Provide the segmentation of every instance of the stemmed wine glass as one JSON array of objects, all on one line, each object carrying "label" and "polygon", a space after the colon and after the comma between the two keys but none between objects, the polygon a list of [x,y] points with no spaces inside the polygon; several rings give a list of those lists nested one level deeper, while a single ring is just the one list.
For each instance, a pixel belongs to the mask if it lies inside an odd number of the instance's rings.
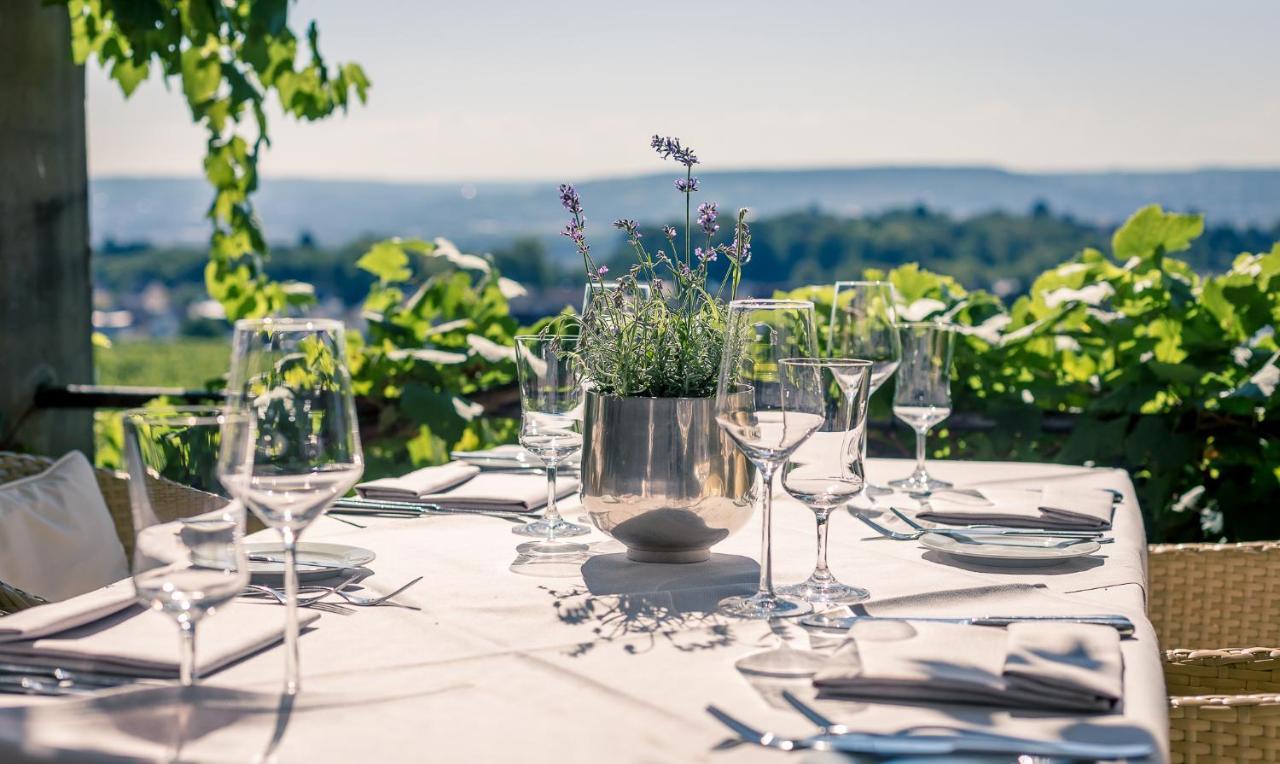
[{"label": "stemmed wine glass", "polygon": [[901,325],[903,360],[897,374],[893,408],[895,416],[912,427],[916,434],[916,464],[914,472],[908,478],[891,481],[891,485],[916,493],[924,494],[951,487],[951,483],[931,477],[926,470],[926,436],[930,429],[947,418],[951,412],[950,377],[955,333],[949,325],[939,322],[909,322]]},{"label": "stemmed wine glass", "polygon": [[267,318],[236,321],[227,391],[230,410],[247,414],[249,430],[245,448],[237,448],[237,442],[224,436],[219,467],[221,481],[268,526],[276,528],[281,535],[285,565],[286,617],[285,639],[286,693],[295,694],[300,688],[297,603],[297,545],[300,534],[360,479],[364,465],[349,371],[343,324],[336,320]]},{"label": "stemmed wine glass", "polygon": [[512,528],[515,534],[537,537],[537,541],[520,544],[516,549],[521,553],[546,555],[582,553],[587,549],[585,545],[561,540],[566,537],[586,535],[591,529],[562,519],[557,509],[556,477],[560,463],[579,452],[583,446],[582,427],[584,388],[578,360],[573,354],[578,344],[577,336],[523,335],[516,337],[516,360],[521,399],[522,417],[519,439],[522,445],[545,463],[548,489],[547,502],[542,519]]},{"label": "stemmed wine glass", "polygon": [[200,620],[241,593],[250,580],[242,541],[245,528],[244,505],[224,498],[215,472],[222,439],[245,437],[247,417],[210,407],[175,407],[157,409],[136,409],[123,413],[124,454],[135,533],[133,580],[139,601],[154,610],[167,613],[177,621],[182,635],[178,674],[183,687],[197,684],[196,627]]},{"label": "stemmed wine glass", "polygon": [[[869,392],[871,397],[898,369],[902,356],[902,346],[896,310],[897,292],[890,281],[837,281],[835,287],[828,337],[827,355],[831,357],[844,357],[866,359],[872,362]],[[892,494],[891,488],[868,483],[865,492],[871,496]]]},{"label": "stemmed wine glass", "polygon": [[771,519],[773,477],[780,466],[824,421],[819,369],[809,364],[790,363],[785,359],[813,359],[816,347],[812,303],[807,301],[746,299],[729,303],[724,344],[716,401],[717,422],[761,472],[763,486],[762,505],[762,545],[758,591],[751,596],[726,598],[719,603],[720,612],[746,618],[765,618],[800,615],[812,609],[806,601],[775,593],[772,580]]},{"label": "stemmed wine glass", "polygon": [[817,525],[817,561],[813,572],[805,582],[778,588],[779,592],[797,597],[816,605],[824,605],[857,602],[870,596],[866,590],[838,582],[827,567],[827,534],[829,514],[855,497],[865,486],[864,460],[869,384],[874,362],[859,359],[831,358],[814,360],[788,359],[784,364],[811,367],[819,374],[825,412],[821,428],[791,454],[783,468],[782,485],[788,494],[807,505],[815,514]]}]

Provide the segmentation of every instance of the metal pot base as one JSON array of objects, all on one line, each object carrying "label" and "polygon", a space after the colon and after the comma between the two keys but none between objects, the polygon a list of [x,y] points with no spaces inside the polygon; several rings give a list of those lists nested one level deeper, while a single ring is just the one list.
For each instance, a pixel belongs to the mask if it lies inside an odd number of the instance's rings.
[{"label": "metal pot base", "polygon": [[701,549],[674,551],[645,550],[628,547],[626,553],[628,559],[636,562],[649,563],[658,563],[681,564],[696,563],[708,561],[710,557],[710,549]]}]

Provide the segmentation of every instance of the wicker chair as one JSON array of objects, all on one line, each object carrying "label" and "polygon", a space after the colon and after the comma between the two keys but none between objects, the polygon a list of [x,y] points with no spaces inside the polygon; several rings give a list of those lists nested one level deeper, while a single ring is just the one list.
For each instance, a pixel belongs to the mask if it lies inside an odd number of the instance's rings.
[{"label": "wicker chair", "polygon": [[[95,469],[95,476],[128,561],[131,566],[134,546],[134,532],[127,477],[108,470]],[[202,511],[215,509],[225,502],[219,497],[165,480],[151,478],[150,492],[161,520],[192,514],[190,510]],[[46,457],[8,452],[0,452],[0,484],[37,474],[47,469],[54,461]],[[44,603],[43,599],[0,582],[0,614]]]},{"label": "wicker chair", "polygon": [[1266,646],[1280,646],[1280,542],[1252,542],[1237,544],[1156,545],[1149,548],[1149,612],[1164,652],[1165,679],[1170,695],[1170,737],[1173,763],[1240,762],[1280,762],[1280,648]]}]

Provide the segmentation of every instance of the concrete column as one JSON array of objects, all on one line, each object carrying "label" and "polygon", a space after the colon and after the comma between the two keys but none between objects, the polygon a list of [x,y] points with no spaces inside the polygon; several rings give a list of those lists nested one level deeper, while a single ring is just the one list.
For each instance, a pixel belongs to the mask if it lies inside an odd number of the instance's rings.
[{"label": "concrete column", "polygon": [[92,383],[91,297],[83,69],[74,65],[70,54],[69,23],[65,7],[43,7],[39,0],[3,0],[0,4],[0,449],[19,448],[56,457],[71,449],[92,450],[92,415],[86,411],[37,411],[32,408],[33,391],[41,383]]}]

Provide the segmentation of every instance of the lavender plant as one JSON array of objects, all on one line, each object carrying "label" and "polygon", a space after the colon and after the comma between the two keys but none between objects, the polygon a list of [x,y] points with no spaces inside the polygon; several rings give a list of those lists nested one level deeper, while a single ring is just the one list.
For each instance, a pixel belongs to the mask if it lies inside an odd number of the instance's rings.
[{"label": "lavender plant", "polygon": [[[685,201],[685,229],[682,237],[673,225],[661,229],[666,245],[650,253],[635,219],[619,219],[612,224],[624,233],[637,261],[607,290],[605,280],[609,268],[593,259],[585,235],[585,215],[577,191],[570,185],[560,185],[561,202],[572,218],[561,233],[572,240],[580,253],[594,296],[586,313],[577,319],[580,336],[578,355],[596,390],[602,394],[632,397],[707,397],[714,396],[724,340],[725,305],[736,296],[743,265],[750,260],[750,233],[745,209],[738,210],[731,243],[716,242],[720,229],[717,203],[705,202],[694,208],[692,195],[699,190],[699,180],[691,173],[699,158],[676,138],[654,135],[650,146],[662,157],[684,165],[686,175],[673,183]],[[716,284],[710,266],[723,256],[726,265]]]}]

